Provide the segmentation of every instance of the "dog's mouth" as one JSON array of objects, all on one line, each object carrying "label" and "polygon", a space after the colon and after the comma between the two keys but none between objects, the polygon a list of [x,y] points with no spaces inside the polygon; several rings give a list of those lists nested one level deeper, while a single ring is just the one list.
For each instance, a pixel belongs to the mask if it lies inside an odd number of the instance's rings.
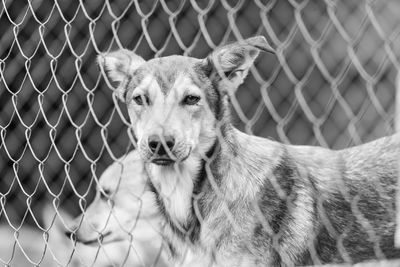
[{"label": "dog's mouth", "polygon": [[174,164],[175,162],[176,161],[168,157],[156,157],[158,158],[154,158],[150,161],[153,163],[160,166],[169,166]]},{"label": "dog's mouth", "polygon": [[182,158],[172,158],[167,155],[163,156],[153,156],[150,160],[150,162],[160,166],[170,166],[176,163],[180,163],[186,160],[189,156],[191,152],[191,149],[189,149],[189,151],[186,156],[185,156]]},{"label": "dog's mouth", "polygon": [[110,242],[113,240],[109,240],[105,237],[107,237],[111,235],[111,232],[108,232],[104,234],[101,234],[99,238],[97,238],[90,240],[82,240],[77,237],[76,240],[76,241],[81,243],[85,245],[92,246],[96,246],[100,244],[105,244]]}]

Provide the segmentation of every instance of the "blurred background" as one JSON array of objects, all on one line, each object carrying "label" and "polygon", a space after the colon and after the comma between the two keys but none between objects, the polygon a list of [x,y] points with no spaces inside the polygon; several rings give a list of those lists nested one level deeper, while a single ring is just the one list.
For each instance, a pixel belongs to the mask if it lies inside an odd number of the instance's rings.
[{"label": "blurred background", "polygon": [[296,0],[166,1],[147,0],[87,1],[7,0],[0,5],[0,222],[16,227],[26,224],[41,225],[41,210],[44,204],[53,201],[73,215],[80,214],[79,204],[91,203],[97,178],[110,163],[134,148],[125,107],[113,101],[112,92],[107,86],[96,65],[96,54],[124,47],[133,50],[146,59],[175,54],[204,57],[218,45],[256,35],[264,35],[276,50],[277,54],[261,54],[246,82],[237,92],[234,108],[236,126],[246,132],[286,143],[323,146],[338,149],[369,141],[394,132],[395,89],[394,82],[399,65],[400,41],[400,1],[396,0],[324,0],[300,1]]}]

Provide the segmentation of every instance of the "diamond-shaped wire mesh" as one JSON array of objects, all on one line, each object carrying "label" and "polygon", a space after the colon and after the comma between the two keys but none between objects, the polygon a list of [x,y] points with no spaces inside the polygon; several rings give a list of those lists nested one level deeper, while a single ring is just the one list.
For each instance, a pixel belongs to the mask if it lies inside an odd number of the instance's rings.
[{"label": "diamond-shaped wire mesh", "polygon": [[[317,145],[337,149],[363,143],[393,132],[395,97],[394,81],[399,65],[400,37],[400,4],[398,0],[371,1],[367,0],[283,1],[272,0],[174,1],[62,1],[32,0],[2,1],[0,9],[0,228],[9,239],[2,239],[0,250],[0,262],[7,266],[57,266],[46,262],[51,246],[46,248],[47,232],[42,208],[51,202],[52,217],[57,210],[64,210],[73,215],[79,214],[94,197],[94,189],[102,172],[113,162],[133,149],[135,144],[125,107],[116,108],[112,94],[97,66],[96,55],[122,47],[132,50],[146,59],[176,54],[202,58],[219,45],[256,35],[264,35],[276,50],[276,54],[261,54],[245,82],[237,92],[233,102],[235,125],[245,132],[290,144]],[[30,257],[30,251],[38,250],[39,256]],[[26,237],[35,244],[21,242]],[[26,257],[24,265],[17,262]],[[75,253],[73,248],[68,255]]]}]

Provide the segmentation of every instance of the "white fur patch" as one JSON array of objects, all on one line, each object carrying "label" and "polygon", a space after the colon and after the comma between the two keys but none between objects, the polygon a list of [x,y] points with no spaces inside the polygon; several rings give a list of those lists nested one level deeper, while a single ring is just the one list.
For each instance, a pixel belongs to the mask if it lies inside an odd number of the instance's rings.
[{"label": "white fur patch", "polygon": [[158,166],[154,164],[150,164],[149,168],[150,170],[150,175],[152,180],[164,202],[165,207],[172,220],[175,220],[180,223],[186,223],[191,207],[191,201],[194,183],[193,179],[195,178],[199,169],[200,161],[192,156],[182,163],[173,167],[171,166]]}]

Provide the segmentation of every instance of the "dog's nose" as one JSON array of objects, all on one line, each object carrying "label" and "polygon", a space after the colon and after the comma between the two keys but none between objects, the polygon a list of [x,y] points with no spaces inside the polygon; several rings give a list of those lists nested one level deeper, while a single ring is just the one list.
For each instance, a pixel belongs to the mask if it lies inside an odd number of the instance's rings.
[{"label": "dog's nose", "polygon": [[168,154],[166,149],[163,144],[163,140],[165,142],[165,146],[166,144],[168,150],[171,151],[175,144],[175,141],[173,137],[171,136],[164,136],[160,138],[160,136],[158,135],[151,135],[148,140],[148,145],[152,153],[156,154],[160,156],[166,155]]}]

